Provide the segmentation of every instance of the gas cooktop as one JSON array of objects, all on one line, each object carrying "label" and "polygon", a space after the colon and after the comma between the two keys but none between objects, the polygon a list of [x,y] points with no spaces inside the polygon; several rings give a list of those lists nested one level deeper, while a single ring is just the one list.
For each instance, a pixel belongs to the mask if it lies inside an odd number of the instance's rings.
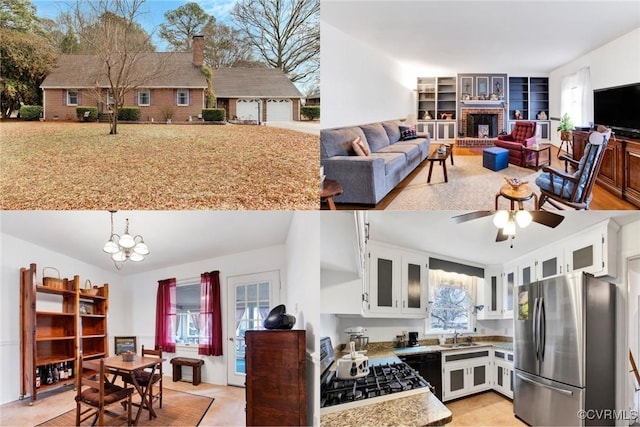
[{"label": "gas cooktop", "polygon": [[321,414],[339,411],[355,407],[410,395],[427,392],[430,386],[415,370],[405,363],[401,362],[370,366],[370,372],[368,376],[356,379],[341,380],[336,377],[333,371],[321,385]]}]

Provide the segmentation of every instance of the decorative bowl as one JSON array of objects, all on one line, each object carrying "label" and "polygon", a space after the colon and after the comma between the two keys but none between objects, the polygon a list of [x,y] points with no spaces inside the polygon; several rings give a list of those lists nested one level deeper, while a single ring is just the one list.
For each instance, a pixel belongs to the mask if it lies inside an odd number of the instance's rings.
[{"label": "decorative bowl", "polygon": [[520,179],[516,178],[512,178],[504,177],[505,181],[510,185],[513,190],[517,190],[520,186],[528,183],[528,181],[521,181]]},{"label": "decorative bowl", "polygon": [[122,358],[124,362],[131,362],[134,360],[135,356],[135,354],[133,353],[121,353]]}]

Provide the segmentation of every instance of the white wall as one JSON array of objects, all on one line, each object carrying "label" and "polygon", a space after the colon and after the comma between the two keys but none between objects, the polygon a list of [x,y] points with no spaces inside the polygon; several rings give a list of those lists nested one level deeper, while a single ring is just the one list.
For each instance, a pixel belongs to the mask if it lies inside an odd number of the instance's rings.
[{"label": "white wall", "polygon": [[[137,337],[139,348],[142,344],[152,348],[155,343],[155,322],[157,286],[158,280],[171,278],[182,279],[199,277],[201,273],[219,270],[221,287],[223,339],[223,356],[199,356],[195,347],[177,347],[176,353],[166,353],[167,362],[163,365],[164,372],[171,372],[171,366],[168,361],[175,356],[202,358],[205,362],[202,368],[202,381],[215,384],[227,385],[227,359],[229,355],[227,309],[227,279],[233,276],[279,270],[282,287],[286,286],[286,272],[285,245],[279,245],[252,251],[218,257],[196,262],[167,267],[126,277],[124,283],[130,292],[130,301],[135,301],[132,311],[132,320],[122,329],[112,329],[109,322],[110,335],[124,335]],[[188,379],[191,374],[190,369],[184,369],[183,378]],[[115,306],[110,303],[110,310]],[[282,295],[278,299],[282,303]]]},{"label": "white wall", "polygon": [[331,25],[321,20],[321,70],[322,114],[321,128],[329,128],[368,123],[393,119],[404,118],[410,113],[415,113],[415,97],[413,93],[416,83],[414,76],[409,86],[403,80],[402,65],[384,55],[373,47],[350,36]]},{"label": "white wall", "polygon": [[307,421],[308,425],[319,425],[320,400],[319,387],[320,370],[319,365],[320,356],[319,351],[319,316],[320,282],[319,273],[320,247],[319,212],[295,212],[292,221],[286,241],[287,277],[286,300],[287,312],[296,316],[296,324],[293,328],[306,330],[307,374],[307,400],[308,404]]},{"label": "white wall", "polygon": [[35,263],[37,267],[37,280],[42,281],[42,268],[46,266],[56,267],[60,272],[62,278],[72,278],[76,275],[80,275],[81,287],[88,278],[95,285],[101,285],[108,282],[111,298],[111,310],[109,318],[109,328],[112,323],[119,324],[126,324],[130,319],[129,312],[119,307],[123,279],[114,272],[104,270],[5,234],[0,234],[0,364],[4,368],[0,370],[0,404],[17,400],[20,394],[20,377],[21,373],[20,362],[20,267],[29,268],[30,263]]},{"label": "white wall", "polygon": [[[590,71],[591,86],[593,90],[609,87],[640,82],[640,28],[633,31],[610,42],[552,71],[549,75],[549,89],[550,97],[549,116],[556,118],[561,117],[560,104],[561,81],[564,76],[572,74],[585,67],[589,67]],[[555,119],[552,123],[552,140],[555,145],[560,145],[559,135],[555,130],[559,122]],[[594,121],[591,116],[588,121]]]}]

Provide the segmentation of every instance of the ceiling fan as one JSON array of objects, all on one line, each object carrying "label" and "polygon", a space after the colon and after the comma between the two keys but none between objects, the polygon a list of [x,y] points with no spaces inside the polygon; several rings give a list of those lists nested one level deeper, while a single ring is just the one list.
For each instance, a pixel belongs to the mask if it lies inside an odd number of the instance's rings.
[{"label": "ceiling fan", "polygon": [[557,227],[564,219],[564,216],[552,212],[544,211],[525,211],[521,210],[515,211],[476,211],[452,217],[452,220],[456,223],[460,223],[489,216],[495,214],[493,222],[498,228],[498,232],[496,238],[496,242],[506,241],[510,236],[513,240],[515,236],[516,224],[523,228],[529,225],[529,223],[534,222],[553,228]]}]

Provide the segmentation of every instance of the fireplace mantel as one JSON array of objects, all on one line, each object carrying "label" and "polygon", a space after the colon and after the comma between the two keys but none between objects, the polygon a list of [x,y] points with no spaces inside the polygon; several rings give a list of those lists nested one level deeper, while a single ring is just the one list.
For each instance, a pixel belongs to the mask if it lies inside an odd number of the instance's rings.
[{"label": "fireplace mantel", "polygon": [[460,103],[468,107],[479,108],[485,107],[486,108],[493,108],[497,106],[504,106],[505,100],[460,100]]}]

